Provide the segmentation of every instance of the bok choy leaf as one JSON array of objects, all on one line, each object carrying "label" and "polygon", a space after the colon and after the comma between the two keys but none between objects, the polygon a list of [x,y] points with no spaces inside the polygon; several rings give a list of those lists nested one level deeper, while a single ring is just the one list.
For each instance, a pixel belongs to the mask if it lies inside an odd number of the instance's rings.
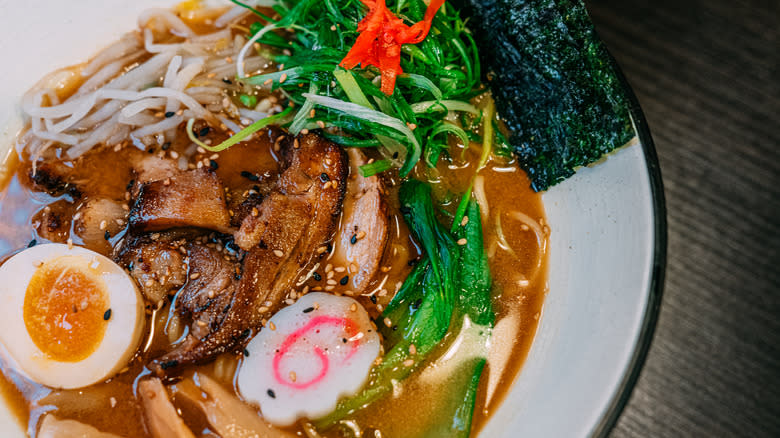
[{"label": "bok choy leaf", "polygon": [[380,322],[385,337],[387,353],[372,372],[369,383],[357,396],[342,401],[334,412],[317,422],[318,427],[329,427],[358,410],[392,392],[395,385],[426,364],[431,353],[440,345],[449,331],[457,331],[473,340],[470,344],[477,346],[476,351],[459,351],[462,363],[458,365],[456,380],[466,383],[452,390],[452,402],[446,404],[448,412],[438,412],[434,418],[449,418],[453,423],[429,425],[431,431],[443,428],[458,437],[465,437],[469,434],[478,385],[485,362],[490,333],[494,319],[490,295],[491,279],[483,244],[479,205],[473,200],[466,202],[465,216],[470,218],[455,226],[453,233],[436,219],[430,186],[415,180],[409,180],[403,184],[399,194],[402,212],[414,236],[424,249],[425,255],[417,264],[380,318],[391,320],[390,328]]}]

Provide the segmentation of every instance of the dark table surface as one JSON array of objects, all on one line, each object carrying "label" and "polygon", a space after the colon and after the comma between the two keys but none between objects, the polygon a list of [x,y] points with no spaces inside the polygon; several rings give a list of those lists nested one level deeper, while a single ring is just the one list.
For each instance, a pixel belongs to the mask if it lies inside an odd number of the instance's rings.
[{"label": "dark table surface", "polygon": [[655,337],[638,383],[611,436],[616,437],[732,437],[780,437],[780,185],[780,0],[586,0],[600,35],[622,67],[643,108],[656,145],[664,181],[668,222],[668,258],[665,291]]}]

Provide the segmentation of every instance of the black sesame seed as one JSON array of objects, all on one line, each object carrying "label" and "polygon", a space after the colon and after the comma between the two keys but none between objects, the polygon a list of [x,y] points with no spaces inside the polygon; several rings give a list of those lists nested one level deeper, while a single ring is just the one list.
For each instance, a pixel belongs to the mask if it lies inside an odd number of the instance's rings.
[{"label": "black sesame seed", "polygon": [[370,300],[373,304],[377,304],[377,299],[376,295],[372,295],[370,296]]},{"label": "black sesame seed", "polygon": [[250,353],[247,348],[243,349],[243,354],[245,357],[249,357],[250,355]]},{"label": "black sesame seed", "polygon": [[219,166],[218,167],[218,163],[214,160],[210,160],[210,168],[213,170],[217,170]]},{"label": "black sesame seed", "polygon": [[109,240],[111,237],[111,236],[108,230],[106,230],[104,234],[104,238],[105,240]]},{"label": "black sesame seed", "polygon": [[104,312],[103,317],[104,320],[107,321],[111,318],[112,310],[109,308]]},{"label": "black sesame seed", "polygon": [[33,239],[28,243],[27,248],[35,247],[33,246],[37,245],[37,240],[35,239]]},{"label": "black sesame seed", "polygon": [[328,244],[327,242],[327,252],[330,253],[333,251],[333,245],[330,241]]},{"label": "black sesame seed", "polygon": [[355,234],[353,234],[350,239],[350,244],[355,245],[357,241],[357,235]]},{"label": "black sesame seed", "polygon": [[312,276],[315,281],[321,281],[322,277],[321,276],[318,272],[314,272]]},{"label": "black sesame seed", "polygon": [[130,180],[126,186],[126,190],[130,190],[135,184],[135,180]]},{"label": "black sesame seed", "polygon": [[232,81],[231,80],[227,78],[223,78],[222,81],[227,84],[232,84]]},{"label": "black sesame seed", "polygon": [[164,370],[166,370],[170,368],[175,367],[178,365],[178,361],[176,360],[172,360],[170,361],[162,362],[160,365],[160,367]]},{"label": "black sesame seed", "polygon": [[309,307],[305,309],[304,308],[303,313],[309,313],[313,311],[314,309],[313,307]]},{"label": "black sesame seed", "polygon": [[411,306],[413,310],[417,310],[420,306],[422,303],[422,299],[418,299],[414,302],[413,302]]},{"label": "black sesame seed", "polygon": [[241,338],[245,338],[249,336],[251,334],[251,330],[249,329],[245,329],[240,335]]},{"label": "black sesame seed", "polygon": [[346,275],[340,279],[340,283],[341,285],[345,285],[347,284],[349,280],[349,276]]},{"label": "black sesame seed", "polygon": [[175,114],[175,112],[171,111],[169,111],[165,113],[165,118],[169,118],[174,116]]},{"label": "black sesame seed", "polygon": [[349,342],[348,341],[346,338],[342,338],[342,342],[345,343]]},{"label": "black sesame seed", "polygon": [[330,180],[329,175],[328,177],[327,173],[321,173],[320,178],[322,182],[326,182]]},{"label": "black sesame seed", "polygon": [[149,154],[153,154],[155,153],[155,149],[152,147],[147,150],[147,151]]},{"label": "black sesame seed", "polygon": [[275,393],[272,389],[268,389],[267,392],[268,396],[275,399],[276,397]]},{"label": "black sesame seed", "polygon": [[395,151],[397,152],[394,152],[392,156],[394,158],[392,159],[397,159],[399,156],[399,152]]},{"label": "black sesame seed", "polygon": [[397,331],[398,327],[399,326],[395,325],[392,327],[392,331]]},{"label": "black sesame seed", "polygon": [[170,149],[171,145],[171,142],[166,142],[161,146],[162,150],[166,151]]},{"label": "black sesame seed", "polygon": [[246,171],[241,171],[241,176],[245,178],[255,182],[259,180],[259,177],[256,175],[250,172]]},{"label": "black sesame seed", "polygon": [[198,132],[198,135],[201,137],[208,135],[209,131],[210,133],[210,128],[207,126],[203,128]]}]

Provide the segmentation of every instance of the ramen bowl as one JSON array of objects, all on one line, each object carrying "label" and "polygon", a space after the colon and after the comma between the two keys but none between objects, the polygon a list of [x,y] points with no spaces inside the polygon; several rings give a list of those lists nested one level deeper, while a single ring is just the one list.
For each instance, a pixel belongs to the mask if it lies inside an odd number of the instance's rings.
[{"label": "ramen bowl", "polygon": [[[666,227],[663,193],[657,158],[646,122],[626,80],[622,80],[629,96],[636,138],[594,166],[579,170],[575,176],[549,189],[542,197],[551,231],[549,251],[549,287],[534,342],[522,368],[503,401],[479,435],[484,437],[544,436],[549,437],[605,436],[617,419],[630,394],[648,350],[660,303],[666,252]],[[140,0],[131,2],[88,0],[69,2],[46,0],[37,3],[34,13],[23,3],[2,0],[0,23],[0,55],[7,61],[0,87],[0,156],[12,155],[14,138],[23,125],[19,104],[22,94],[46,73],[84,59],[135,26],[135,18],[147,7],[172,5],[168,0]],[[4,400],[0,399],[0,435],[5,437],[24,436],[24,429]]]}]

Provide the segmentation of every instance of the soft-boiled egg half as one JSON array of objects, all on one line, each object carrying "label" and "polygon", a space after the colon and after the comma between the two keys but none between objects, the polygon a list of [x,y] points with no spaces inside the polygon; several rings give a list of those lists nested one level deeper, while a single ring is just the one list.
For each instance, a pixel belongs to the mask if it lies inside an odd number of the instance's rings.
[{"label": "soft-boiled egg half", "polygon": [[264,418],[276,426],[289,426],[302,417],[316,419],[330,413],[336,406],[340,398],[356,394],[365,383],[374,362],[379,354],[381,345],[379,337],[365,309],[355,299],[316,292],[303,296],[295,303],[277,312],[247,346],[247,355],[241,367],[237,380],[239,391],[246,400],[259,405]]},{"label": "soft-boiled egg half", "polygon": [[117,265],[108,258],[84,248],[60,244],[42,244],[25,250],[15,255],[0,266],[0,342],[17,370],[37,382],[54,388],[78,388],[102,381],[112,376],[125,366],[135,353],[143,331],[145,317],[142,300],[133,280]]}]

